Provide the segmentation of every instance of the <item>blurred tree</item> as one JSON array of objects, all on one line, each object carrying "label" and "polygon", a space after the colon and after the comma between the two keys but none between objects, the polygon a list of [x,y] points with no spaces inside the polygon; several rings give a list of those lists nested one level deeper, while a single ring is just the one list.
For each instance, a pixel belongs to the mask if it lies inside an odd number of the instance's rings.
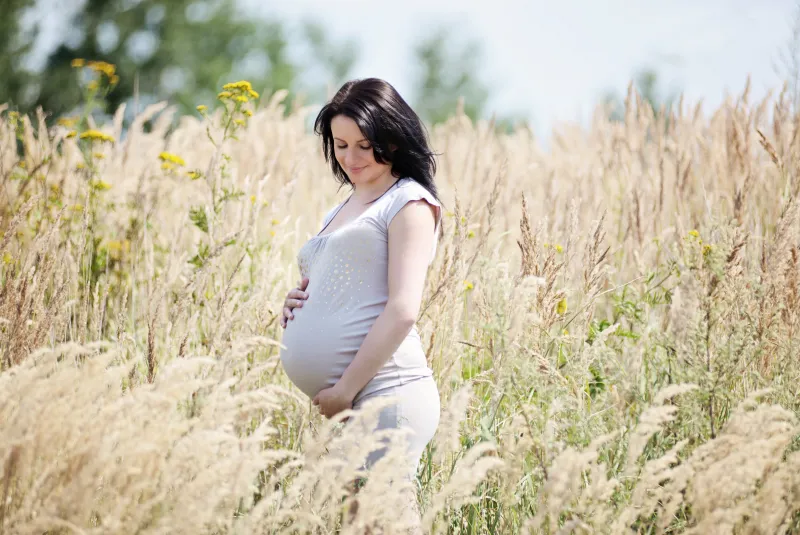
[{"label": "blurred tree", "polygon": [[[464,112],[473,122],[479,119],[487,119],[487,104],[490,94],[490,88],[476,75],[481,71],[479,63],[482,55],[482,50],[479,42],[474,40],[469,41],[460,49],[455,49],[455,42],[449,29],[441,28],[430,37],[420,42],[414,49],[414,56],[418,67],[416,84],[417,92],[415,103],[415,108],[423,120],[433,124],[440,123],[453,116],[462,98]],[[520,113],[501,115],[492,114],[496,131],[509,133],[521,126],[528,126],[528,120]]]},{"label": "blurred tree", "polygon": [[789,38],[784,48],[779,51],[778,59],[773,66],[777,75],[783,77],[786,84],[791,99],[792,109],[795,111],[800,111],[800,1],[796,1],[794,13],[791,24]]},{"label": "blurred tree", "polygon": [[[183,112],[191,111],[199,103],[210,104],[222,83],[244,78],[251,81],[255,89],[269,93],[284,88],[294,92],[301,90],[297,82],[297,74],[301,67],[289,58],[289,38],[282,22],[248,16],[237,9],[234,0],[85,0],[72,20],[64,41],[47,58],[45,69],[38,76],[24,70],[24,55],[36,38],[32,35],[21,36],[18,25],[8,28],[22,38],[0,38],[0,57],[11,66],[0,90],[0,102],[11,101],[24,112],[39,105],[56,116],[70,112],[79,101],[79,90],[74,81],[75,72],[70,68],[71,60],[77,58],[100,60],[115,64],[120,78],[118,87],[108,96],[109,112],[136,96],[144,103],[165,99],[177,103]],[[330,41],[320,27],[313,36],[312,52],[326,51],[311,60],[322,62],[338,59],[332,70],[339,76],[353,65],[356,49],[349,43],[339,45]],[[17,20],[22,12],[19,8],[2,23],[12,25],[7,19]],[[34,2],[19,0],[11,1],[28,7]],[[21,40],[24,46],[15,48],[12,42]]]},{"label": "blurred tree", "polygon": [[8,100],[8,95],[16,95],[17,99],[24,102],[26,98],[25,92],[31,81],[31,74],[19,68],[19,59],[27,56],[31,51],[38,32],[38,28],[23,29],[21,22],[23,14],[34,4],[31,0],[3,0],[0,19],[0,71],[3,75],[0,79],[0,104]]},{"label": "blurred tree", "polygon": [[323,25],[315,21],[306,21],[303,28],[305,37],[311,48],[313,55],[327,71],[327,77],[333,85],[338,86],[344,83],[357,58],[357,47],[355,41],[347,41],[338,46],[332,47]]},{"label": "blurred tree", "polygon": [[475,41],[470,41],[460,50],[452,50],[453,40],[449,30],[441,28],[430,37],[420,42],[414,49],[414,55],[419,67],[415,107],[422,119],[431,123],[440,123],[453,115],[457,108],[459,99],[464,98],[464,113],[474,121],[483,116],[489,92],[485,84],[475,76],[479,72],[478,63],[481,52],[479,44]]},{"label": "blurred tree", "polygon": [[[662,95],[659,85],[659,79],[657,71],[650,67],[639,70],[633,80],[634,86],[644,101],[648,102],[653,109],[658,113],[662,105],[668,113],[677,99],[675,92],[672,92],[667,95]],[[615,121],[620,121],[624,120],[624,97],[620,96],[616,91],[608,91],[604,97],[604,103],[610,107],[609,117]]]}]

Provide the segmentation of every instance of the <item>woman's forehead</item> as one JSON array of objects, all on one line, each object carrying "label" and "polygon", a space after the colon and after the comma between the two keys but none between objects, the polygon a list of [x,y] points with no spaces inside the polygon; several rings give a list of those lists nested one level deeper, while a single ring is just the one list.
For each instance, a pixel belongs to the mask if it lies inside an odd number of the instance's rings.
[{"label": "woman's forehead", "polygon": [[338,139],[357,142],[366,139],[363,133],[355,122],[351,118],[344,116],[336,116],[331,123],[331,128],[333,137]]}]

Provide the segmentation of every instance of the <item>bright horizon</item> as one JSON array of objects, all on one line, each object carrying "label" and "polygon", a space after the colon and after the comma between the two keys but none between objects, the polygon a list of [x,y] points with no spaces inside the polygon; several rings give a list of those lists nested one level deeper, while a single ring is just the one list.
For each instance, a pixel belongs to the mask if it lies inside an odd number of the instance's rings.
[{"label": "bright horizon", "polygon": [[[413,46],[442,23],[447,23],[457,38],[479,40],[484,51],[478,76],[488,85],[490,92],[487,113],[512,114],[528,118],[540,138],[546,139],[556,123],[577,121],[586,124],[594,107],[609,89],[622,95],[639,68],[654,67],[659,75],[659,88],[666,93],[681,91],[690,105],[702,100],[706,113],[720,104],[727,94],[740,94],[750,74],[754,101],[764,97],[769,89],[779,91],[783,82],[774,69],[780,52],[788,46],[797,0],[772,0],[761,2],[741,0],[705,0],[702,4],[681,0],[665,3],[611,0],[601,3],[582,0],[554,4],[543,0],[478,2],[467,0],[455,6],[448,0],[406,0],[398,10],[395,4],[362,0],[267,2],[260,0],[238,0],[243,9],[254,14],[274,17],[286,22],[289,36],[303,19],[322,21],[333,39],[354,38],[358,43],[360,57],[349,76],[355,78],[375,76],[388,80],[408,99],[414,101]],[[66,21],[72,10],[59,0],[39,0],[37,16],[44,12],[41,51],[52,47],[66,28]],[[302,60],[303,51],[290,45],[290,54]]]},{"label": "bright horizon", "polygon": [[[389,80],[403,94],[413,98],[412,45],[443,21],[455,29],[464,28],[463,37],[480,39],[484,49],[483,78],[491,88],[489,110],[500,114],[520,112],[530,118],[539,136],[561,121],[586,121],[604,93],[611,88],[622,95],[638,69],[649,65],[658,69],[662,91],[681,90],[690,104],[702,98],[706,112],[722,102],[727,94],[740,94],[750,73],[753,99],[764,97],[770,88],[779,90],[782,83],[773,66],[780,51],[788,45],[796,2],[792,0],[749,1],[741,0],[706,0],[702,3],[681,0],[665,3],[610,0],[600,3],[586,0],[556,3],[543,0],[478,2],[466,0],[454,11],[452,2],[444,0],[406,0],[399,11],[394,4],[362,0],[269,2],[243,0],[244,6],[294,22],[310,16],[324,22],[334,37],[355,37],[361,44],[361,57],[351,77],[377,76]],[[399,37],[392,40],[389,25]]]}]

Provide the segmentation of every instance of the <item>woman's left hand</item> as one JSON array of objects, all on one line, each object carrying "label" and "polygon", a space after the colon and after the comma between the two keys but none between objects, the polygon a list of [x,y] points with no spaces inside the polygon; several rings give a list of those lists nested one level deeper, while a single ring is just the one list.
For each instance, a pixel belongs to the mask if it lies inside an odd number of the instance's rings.
[{"label": "woman's left hand", "polygon": [[352,408],[353,396],[349,394],[338,384],[320,391],[314,398],[312,403],[319,407],[321,414],[327,418],[331,418],[340,412]]}]

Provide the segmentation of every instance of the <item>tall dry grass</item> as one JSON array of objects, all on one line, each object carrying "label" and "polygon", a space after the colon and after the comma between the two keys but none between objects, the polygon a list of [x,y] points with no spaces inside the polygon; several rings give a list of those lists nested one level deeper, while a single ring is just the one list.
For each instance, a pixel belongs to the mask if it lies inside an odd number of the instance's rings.
[{"label": "tall dry grass", "polygon": [[[298,277],[293,256],[340,197],[305,123],[308,110],[283,111],[280,93],[267,99],[223,142],[220,110],[202,118],[181,117],[172,129],[174,110],[164,104],[148,107],[124,133],[121,109],[102,130],[116,142],[67,137],[67,127],[46,128],[43,119],[0,113],[0,278],[0,533],[398,533],[409,527],[400,512],[410,491],[418,495],[424,532],[442,533],[800,533],[800,430],[798,419],[800,285],[798,270],[800,116],[791,111],[786,94],[751,103],[747,88],[709,115],[682,102],[670,115],[656,113],[631,90],[624,122],[612,123],[599,108],[589,129],[564,125],[546,152],[527,130],[499,136],[489,123],[473,124],[460,113],[432,131],[433,145],[443,153],[437,178],[447,209],[437,262],[431,268],[419,326],[443,399],[442,423],[420,466],[415,488],[401,488],[392,476],[403,435],[394,434],[395,449],[355,493],[351,484],[370,445],[357,431],[322,419],[284,377],[278,359],[280,302]],[[378,405],[352,417],[368,425]],[[158,157],[165,151],[183,158],[183,166]]]}]

